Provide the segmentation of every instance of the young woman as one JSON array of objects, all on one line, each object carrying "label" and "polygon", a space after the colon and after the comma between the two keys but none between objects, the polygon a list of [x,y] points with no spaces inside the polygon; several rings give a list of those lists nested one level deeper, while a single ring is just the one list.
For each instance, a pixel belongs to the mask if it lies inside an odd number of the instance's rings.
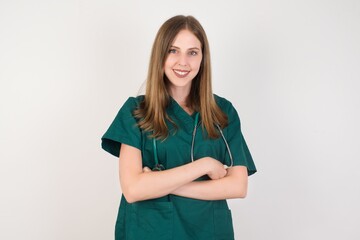
[{"label": "young woman", "polygon": [[164,23],[159,30],[153,45],[149,67],[145,96],[130,97],[122,107],[114,120],[102,138],[102,148],[119,158],[119,171],[122,196],[116,225],[115,236],[116,240],[129,239],[143,240],[148,239],[160,240],[215,239],[234,239],[232,219],[226,200],[230,198],[245,198],[247,191],[248,176],[257,171],[240,129],[240,122],[237,112],[229,101],[212,93],[210,57],[209,46],[205,32],[199,22],[193,16],[175,16]]}]

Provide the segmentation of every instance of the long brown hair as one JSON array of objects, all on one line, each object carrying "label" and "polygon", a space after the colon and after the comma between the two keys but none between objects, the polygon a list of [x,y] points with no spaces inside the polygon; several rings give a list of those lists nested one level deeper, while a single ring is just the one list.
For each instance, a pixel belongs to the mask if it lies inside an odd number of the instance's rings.
[{"label": "long brown hair", "polygon": [[206,129],[209,137],[214,138],[218,137],[219,135],[214,124],[219,124],[223,129],[228,123],[227,116],[221,110],[216,103],[213,95],[211,81],[211,69],[209,45],[206,34],[200,23],[192,16],[177,15],[167,20],[160,28],[156,36],[152,49],[147,77],[145,98],[134,112],[135,117],[139,119],[138,126],[145,131],[152,132],[152,137],[164,139],[168,136],[169,130],[165,120],[169,120],[171,123],[175,124],[166,113],[166,108],[171,100],[166,86],[168,81],[164,72],[164,66],[170,47],[178,33],[182,30],[186,29],[193,33],[200,41],[203,55],[199,71],[195,78],[192,80],[192,84],[188,99],[189,106],[194,110],[200,112],[202,123],[202,127]]}]

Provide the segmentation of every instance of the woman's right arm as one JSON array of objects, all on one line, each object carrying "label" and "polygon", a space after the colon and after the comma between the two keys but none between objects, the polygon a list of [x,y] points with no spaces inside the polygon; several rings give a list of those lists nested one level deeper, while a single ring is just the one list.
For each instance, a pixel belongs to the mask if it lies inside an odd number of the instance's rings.
[{"label": "woman's right arm", "polygon": [[142,163],[141,151],[134,147],[125,144],[121,144],[119,162],[119,172],[121,188],[126,200],[130,203],[150,199],[161,197],[171,193],[176,189],[204,175],[208,174],[211,179],[218,179],[224,177],[227,173],[220,162],[212,158],[207,157],[199,159],[193,162],[174,168],[162,171],[153,171],[144,173]]}]

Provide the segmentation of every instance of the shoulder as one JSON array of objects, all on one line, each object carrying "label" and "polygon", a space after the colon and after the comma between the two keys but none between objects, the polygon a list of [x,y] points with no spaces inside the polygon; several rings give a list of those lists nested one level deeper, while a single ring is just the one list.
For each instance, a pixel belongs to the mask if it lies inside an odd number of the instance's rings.
[{"label": "shoulder", "polygon": [[122,109],[129,109],[134,110],[134,109],[139,107],[140,103],[144,100],[144,95],[138,95],[140,96],[133,97],[129,97],[124,104],[123,103]]},{"label": "shoulder", "polygon": [[231,102],[227,99],[223,97],[219,96],[215,94],[213,94],[216,104],[224,111],[228,111],[229,109],[233,108],[233,106]]},{"label": "shoulder", "polygon": [[214,96],[216,103],[221,110],[228,116],[230,122],[235,121],[233,120],[240,121],[239,116],[237,111],[231,102],[227,99],[223,97],[217,96],[219,95],[214,94]]}]

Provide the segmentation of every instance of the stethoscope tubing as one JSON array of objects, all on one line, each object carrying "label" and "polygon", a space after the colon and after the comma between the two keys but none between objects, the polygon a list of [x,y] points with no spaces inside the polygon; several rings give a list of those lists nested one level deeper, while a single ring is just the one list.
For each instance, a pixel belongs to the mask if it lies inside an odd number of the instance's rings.
[{"label": "stethoscope tubing", "polygon": [[[193,131],[192,135],[191,152],[191,161],[194,162],[194,148],[196,135],[197,129],[201,122],[199,120],[199,113],[197,113],[195,117],[195,122]],[[215,124],[226,146],[227,152],[228,152],[231,163],[230,166],[224,164],[224,168],[227,169],[233,166],[233,157],[228,143],[219,124]],[[154,137],[153,139],[153,149],[155,165],[153,169],[154,170],[160,171],[165,169],[163,165],[159,163],[157,151],[157,141]]]},{"label": "stethoscope tubing", "polygon": [[[231,151],[227,141],[220,126],[217,124],[215,124],[220,133],[221,136],[224,142],[227,149],[228,155],[229,153],[230,162],[231,162],[230,166],[224,164],[224,168],[227,169],[233,166],[233,159]],[[195,125],[192,136],[191,154],[191,160],[193,163],[194,159],[194,149],[196,133],[197,129],[200,124],[200,122]]]}]

